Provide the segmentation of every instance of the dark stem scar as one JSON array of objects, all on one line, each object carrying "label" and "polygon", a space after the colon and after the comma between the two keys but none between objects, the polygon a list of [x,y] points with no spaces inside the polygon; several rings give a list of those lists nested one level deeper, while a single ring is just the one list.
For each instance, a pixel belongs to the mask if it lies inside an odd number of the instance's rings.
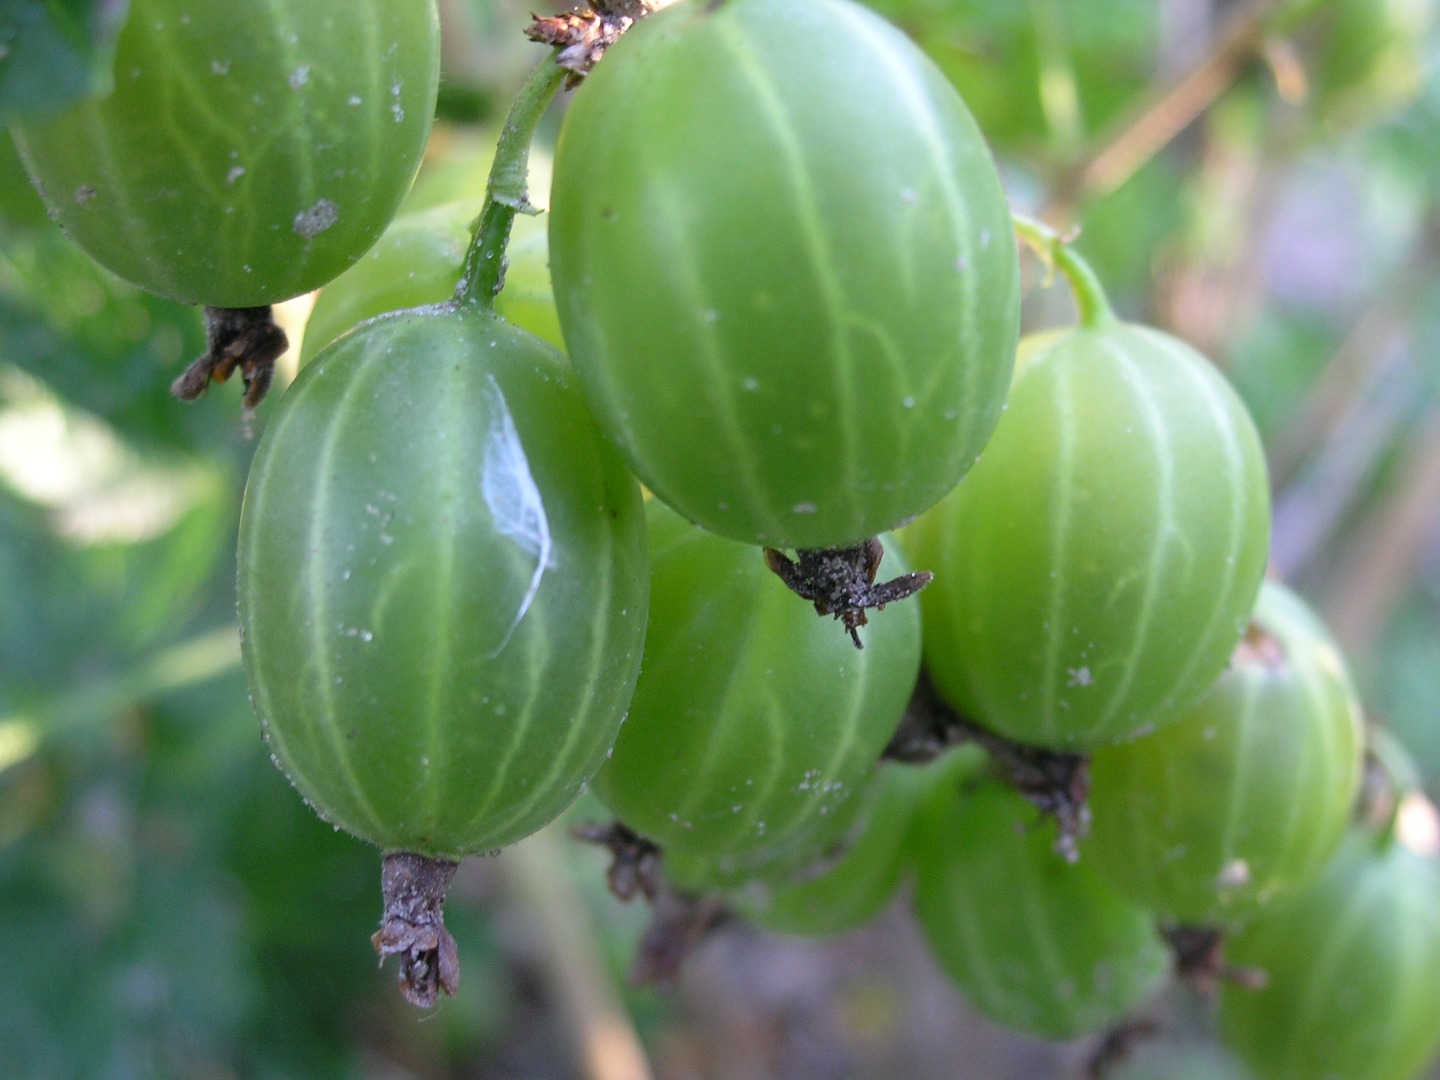
[{"label": "dark stem scar", "polygon": [[1162,934],[1171,950],[1176,977],[1204,998],[1212,996],[1221,981],[1249,990],[1264,988],[1268,980],[1267,972],[1257,968],[1231,965],[1223,958],[1224,932],[1219,927],[1176,924],[1162,926]]},{"label": "dark stem scar", "polygon": [[645,0],[588,0],[588,5],[557,16],[536,17],[525,33],[530,40],[552,46],[559,50],[554,62],[570,72],[566,82],[567,88],[574,88],[601,59],[606,51],[636,22],[653,12],[654,4]]},{"label": "dark stem scar", "polygon": [[225,383],[238,368],[245,386],[244,405],[246,410],[252,410],[264,399],[272,382],[275,363],[288,347],[288,340],[284,332],[274,321],[271,306],[233,309],[205,307],[207,351],[190,365],[171,387],[171,393],[181,400],[192,401],[202,396],[212,383]]},{"label": "dark stem scar", "polygon": [[890,760],[917,764],[931,761],[949,747],[972,742],[985,750],[1011,785],[1042,812],[1054,818],[1058,828],[1055,850],[1070,863],[1078,860],[1078,843],[1089,832],[1089,758],[1084,755],[1048,750],[1018,743],[997,735],[955,710],[940,698],[927,674],[923,670],[897,731],[881,757]]},{"label": "dark stem scar", "polygon": [[842,548],[798,549],[793,560],[778,549],[764,548],[764,556],[768,567],[797,595],[812,602],[819,616],[831,615],[843,623],[857,649],[863,648],[857,629],[867,623],[866,609],[882,609],[888,604],[908,598],[923,589],[934,578],[930,572],[912,572],[878,584],[875,580],[885,551],[877,536],[856,545]]},{"label": "dark stem scar", "polygon": [[607,825],[586,824],[575,827],[571,833],[577,839],[608,848],[613,859],[607,873],[610,892],[622,901],[628,902],[638,894],[653,902],[661,892],[663,886],[661,849],[653,842],[643,838],[616,819]]},{"label": "dark stem scar", "polygon": [[613,856],[607,875],[611,892],[624,902],[642,894],[651,906],[651,918],[638,943],[629,976],[634,986],[674,983],[687,957],[712,931],[730,921],[734,913],[718,896],[699,895],[676,889],[664,881],[661,848],[617,820],[605,825],[587,824],[571,830],[575,838],[607,848]]},{"label": "dark stem scar", "polygon": [[1085,1074],[1088,1080],[1106,1080],[1115,1068],[1130,1058],[1139,1044],[1159,1034],[1163,1026],[1158,1019],[1146,1015],[1124,1019],[1105,1032],[1087,1061]]},{"label": "dark stem scar", "polygon": [[403,996],[412,1004],[424,1009],[434,1006],[441,992],[452,997],[460,984],[457,946],[443,923],[443,907],[448,886],[458,866],[456,862],[401,852],[386,854],[382,869],[383,916],[380,928],[371,938],[382,964],[391,954],[401,957],[398,979]]}]

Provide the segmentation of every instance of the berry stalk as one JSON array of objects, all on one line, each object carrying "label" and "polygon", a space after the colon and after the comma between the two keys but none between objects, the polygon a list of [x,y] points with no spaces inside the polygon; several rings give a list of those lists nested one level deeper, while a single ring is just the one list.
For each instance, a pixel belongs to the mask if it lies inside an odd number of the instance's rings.
[{"label": "berry stalk", "polygon": [[1075,234],[1064,234],[1045,223],[1021,214],[1012,213],[1012,222],[1017,238],[1032,250],[1050,271],[1058,270],[1066,279],[1076,303],[1079,327],[1092,329],[1117,320],[1094,269],[1070,246]]},{"label": "berry stalk", "polygon": [[466,259],[465,270],[457,289],[457,300],[490,309],[503,285],[506,248],[516,213],[539,213],[528,199],[528,167],[530,148],[540,121],[567,74],[556,63],[553,53],[536,67],[523,86],[508,114],[498,143],[487,186],[487,194]]}]

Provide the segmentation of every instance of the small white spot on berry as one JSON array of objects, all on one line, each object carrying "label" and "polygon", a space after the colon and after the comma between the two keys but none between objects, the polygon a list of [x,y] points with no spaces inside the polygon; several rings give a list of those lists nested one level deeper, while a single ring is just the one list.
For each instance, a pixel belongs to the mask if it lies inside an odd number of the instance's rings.
[{"label": "small white spot on berry", "polygon": [[333,226],[338,219],[338,206],[332,201],[322,198],[311,208],[296,214],[292,226],[294,232],[306,239],[310,239]]}]

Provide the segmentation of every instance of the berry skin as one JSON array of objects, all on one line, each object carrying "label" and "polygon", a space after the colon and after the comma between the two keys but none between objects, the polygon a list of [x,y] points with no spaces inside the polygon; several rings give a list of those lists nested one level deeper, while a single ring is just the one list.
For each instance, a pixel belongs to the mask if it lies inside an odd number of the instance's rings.
[{"label": "berry skin", "polygon": [[894,604],[872,615],[861,651],[788,591],[754,548],[698,529],[653,498],[647,505],[652,580],[650,615],[640,681],[611,758],[596,778],[595,791],[625,824],[669,852],[697,855],[717,865],[763,862],[799,841],[801,857],[813,857],[816,833],[829,840],[831,823],[853,799],[896,729],[912,690],[919,665],[919,612],[913,604]]},{"label": "berry skin", "polygon": [[1012,740],[1059,750],[1082,751],[1131,739],[1173,720],[1202,695],[1223,669],[1254,607],[1268,555],[1269,512],[1268,484],[1259,433],[1236,395],[1206,360],[1174,337],[1106,317],[1096,324],[1027,340],[1006,411],[981,461],[955,492],[905,530],[903,540],[914,563],[935,572],[935,582],[921,594],[927,669],[941,697],[974,721]]},{"label": "berry skin", "polygon": [[55,117],[14,126],[20,152],[55,219],[80,246],[112,272],[152,292],[185,302],[225,308],[261,307],[308,291],[341,274],[380,236],[416,174],[431,125],[438,85],[439,29],[434,0],[314,0],[285,4],[256,0],[191,3],[180,0],[134,0],[118,43],[113,94],[81,103]]},{"label": "berry skin", "polygon": [[971,467],[998,418],[1011,371],[1018,324],[1018,261],[1007,207],[990,154],[962,101],[931,63],[900,32],[850,0],[692,0],[662,9],[628,31],[576,92],[556,150],[550,241],[555,295],[569,353],[599,422],[646,486],[688,519],[730,539],[787,549],[848,548],[932,506]]},{"label": "berry skin", "polygon": [[1091,841],[1086,853],[1118,888],[1163,914],[1186,923],[1235,922],[1281,894],[1309,883],[1319,874],[1345,832],[1361,775],[1361,709],[1341,656],[1329,634],[1300,599],[1278,583],[1264,583],[1251,630],[1216,683],[1178,722],[1133,743],[1097,750],[1091,762]]},{"label": "berry skin", "polygon": [[375,319],[338,341],[305,368],[276,411],[252,465],[240,526],[239,587],[245,661],[253,700],[278,763],[323,818],[387,850],[449,859],[494,849],[525,836],[560,814],[602,764],[630,701],[641,655],[648,591],[643,510],[638,487],[597,433],[558,351],[487,313],[461,306]]},{"label": "berry skin", "polygon": [[857,818],[834,853],[816,863],[775,880],[754,880],[734,894],[734,901],[748,919],[774,932],[802,935],[833,935],[859,927],[880,912],[895,894],[910,868],[911,852],[906,840],[926,785],[921,770],[907,765],[882,764],[869,788],[857,801],[863,801]]},{"label": "berry skin", "polygon": [[935,779],[915,826],[916,914],[935,958],[976,1009],[1010,1028],[1050,1038],[1070,1038],[1107,1027],[1157,990],[1169,967],[1169,954],[1156,933],[1151,915],[1116,892],[1084,861],[1069,863],[1054,851],[1055,829],[1019,793],[975,768],[974,759],[952,759],[930,765]]},{"label": "berry skin", "polygon": [[1221,1016],[1223,1038],[1260,1080],[1314,1080],[1331,1076],[1349,1080],[1417,1080],[1440,1046],[1440,868],[1434,857],[1417,854],[1395,839],[1387,841],[1358,829],[1351,832],[1318,881],[1297,897],[1269,906],[1226,944],[1228,962],[1265,970],[1268,983],[1257,991],[1227,986],[1222,989]]}]

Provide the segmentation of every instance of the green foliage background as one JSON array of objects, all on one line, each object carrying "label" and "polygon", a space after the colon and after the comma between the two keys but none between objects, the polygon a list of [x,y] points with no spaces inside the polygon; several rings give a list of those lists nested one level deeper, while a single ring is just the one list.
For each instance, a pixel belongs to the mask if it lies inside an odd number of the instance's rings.
[{"label": "green foliage background", "polygon": [[[277,1077],[540,1077],[573,1075],[520,886],[504,857],[465,868],[450,909],[465,968],[461,995],[423,1023],[403,1008],[365,943],[378,915],[377,853],[318,822],[266,759],[239,670],[234,611],[233,537],[248,459],[268,409],[246,425],[228,389],[185,407],[168,396],[169,380],[203,347],[199,312],[145,295],[101,272],[45,220],[6,135],[0,134],[0,1011],[0,1078]],[[1440,788],[1440,75],[1434,4],[1420,0],[1310,0],[1287,4],[1029,0],[876,0],[875,6],[913,33],[966,95],[993,146],[1017,208],[1061,207],[1123,312],[1179,333],[1210,353],[1240,388],[1265,433],[1276,484],[1276,565],[1328,618],[1354,662],[1368,705],[1417,753],[1432,793]],[[30,108],[103,85],[108,23],[124,5],[3,2],[0,23],[0,111]],[[950,1075],[944,1050],[916,1048],[916,986],[868,974],[823,1008],[849,1010],[839,1046],[765,1059],[771,1076],[884,1075],[900,1059],[913,1076]],[[443,172],[458,124],[492,123],[537,51],[518,36],[528,9],[512,2],[447,1],[447,116],[433,165]],[[1075,186],[1075,177],[1218,40],[1217,25],[1260,6],[1277,17],[1260,48],[1246,51],[1209,107],[1112,185]],[[669,998],[631,991],[626,999],[663,1075],[728,1077],[715,1032],[746,1028],[744,1001],[730,1000],[716,1021],[713,980]],[[599,856],[577,850],[551,867],[577,918],[592,921],[618,982],[643,916],[605,898]],[[1138,1059],[1124,1076],[1234,1076],[1209,1050]],[[1036,276],[1026,307],[1031,326],[1067,319],[1065,294]],[[995,1068],[1064,1067],[1015,1039]],[[20,41],[67,56],[42,86]]]}]

